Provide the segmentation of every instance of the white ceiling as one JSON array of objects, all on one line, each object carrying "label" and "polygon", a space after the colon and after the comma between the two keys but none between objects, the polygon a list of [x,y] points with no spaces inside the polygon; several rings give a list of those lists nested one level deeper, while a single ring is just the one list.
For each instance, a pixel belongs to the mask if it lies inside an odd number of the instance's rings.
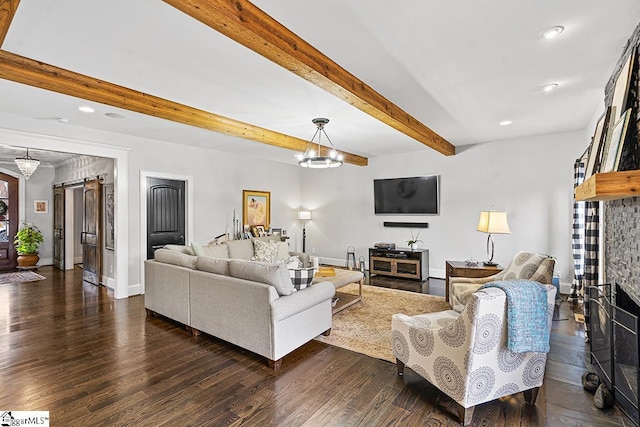
[{"label": "white ceiling", "polygon": [[[456,146],[538,134],[584,129],[602,109],[603,89],[626,42],[640,20],[640,2],[633,0],[607,2],[600,0],[501,0],[467,1],[406,0],[399,2],[376,0],[310,2],[299,0],[254,0],[255,4],[322,52]],[[22,0],[2,48],[14,53],[134,89],[308,140],[315,132],[312,117],[329,117],[326,131],[338,149],[369,157],[428,149],[424,146],[158,0],[113,0],[109,2],[78,0]],[[256,143],[0,80],[0,127],[78,137],[95,129],[250,154],[294,164],[293,152]],[[539,33],[554,25],[565,25],[566,31],[554,40],[542,39]],[[79,104],[93,105],[97,112],[89,115],[76,111]],[[544,94],[542,87],[548,83],[559,83],[557,91]],[[126,119],[105,118],[107,111],[122,114]],[[498,126],[500,120],[513,120],[512,126]],[[68,125],[49,118],[69,117]]]}]

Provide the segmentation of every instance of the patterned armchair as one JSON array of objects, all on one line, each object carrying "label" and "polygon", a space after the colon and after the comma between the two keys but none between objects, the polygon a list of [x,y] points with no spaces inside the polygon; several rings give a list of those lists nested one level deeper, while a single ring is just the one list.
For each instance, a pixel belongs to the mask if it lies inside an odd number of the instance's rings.
[{"label": "patterned armchair", "polygon": [[499,273],[488,277],[480,278],[450,277],[449,282],[449,301],[455,311],[460,312],[466,304],[471,295],[483,285],[489,282],[503,280],[522,279],[536,281],[543,284],[551,284],[555,265],[555,259],[547,255],[529,252],[518,252],[510,263],[508,267]]},{"label": "patterned armchair", "polygon": [[[514,353],[507,348],[507,325],[506,294],[499,288],[484,288],[471,295],[468,303],[460,314],[452,310],[410,317],[403,314],[395,314],[392,318],[392,339],[393,353],[396,358],[399,375],[403,375],[405,365],[453,399],[460,405],[458,413],[461,422],[467,425],[471,423],[474,407],[479,404],[523,391],[526,403],[534,404],[544,376],[547,354],[538,352]],[[552,319],[556,288],[550,285],[544,285],[547,289],[547,324],[550,331]]]}]

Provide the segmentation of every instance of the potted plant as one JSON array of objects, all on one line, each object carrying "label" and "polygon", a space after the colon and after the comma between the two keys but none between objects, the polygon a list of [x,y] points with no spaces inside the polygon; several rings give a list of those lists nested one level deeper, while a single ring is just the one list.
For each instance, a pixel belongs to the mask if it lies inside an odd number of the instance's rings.
[{"label": "potted plant", "polygon": [[420,232],[419,230],[415,237],[414,238],[413,233],[411,230],[411,239],[406,242],[412,250],[416,250],[418,247],[418,243],[423,243],[423,241],[418,239]]},{"label": "potted plant", "polygon": [[40,230],[34,225],[30,223],[23,223],[22,226],[16,234],[14,241],[14,245],[18,254],[18,265],[21,267],[32,267],[36,265],[39,260],[38,252],[39,244],[43,242],[43,236]]}]

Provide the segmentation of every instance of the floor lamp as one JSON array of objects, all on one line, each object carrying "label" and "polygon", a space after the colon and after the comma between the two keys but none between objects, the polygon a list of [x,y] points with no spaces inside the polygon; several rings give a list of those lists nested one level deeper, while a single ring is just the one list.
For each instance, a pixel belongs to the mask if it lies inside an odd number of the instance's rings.
[{"label": "floor lamp", "polygon": [[481,211],[477,231],[488,233],[487,244],[487,255],[488,261],[484,261],[484,265],[491,266],[497,266],[497,262],[493,262],[494,250],[494,243],[492,234],[511,234],[507,220],[507,212],[489,211]]},{"label": "floor lamp", "polygon": [[302,210],[298,212],[298,220],[302,220],[303,226],[302,252],[305,253],[306,251],[306,221],[311,220],[311,211],[304,211]]}]

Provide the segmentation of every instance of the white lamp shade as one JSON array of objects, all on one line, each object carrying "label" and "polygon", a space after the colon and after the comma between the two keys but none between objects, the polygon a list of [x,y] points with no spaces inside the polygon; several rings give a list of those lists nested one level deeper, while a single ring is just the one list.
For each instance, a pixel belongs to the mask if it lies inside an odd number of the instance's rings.
[{"label": "white lamp shade", "polygon": [[481,232],[493,234],[510,234],[509,226],[507,220],[507,212],[489,211],[482,211],[480,214],[480,218],[478,223],[477,230]]},{"label": "white lamp shade", "polygon": [[303,220],[311,220],[311,211],[299,211],[298,214],[298,219]]}]

